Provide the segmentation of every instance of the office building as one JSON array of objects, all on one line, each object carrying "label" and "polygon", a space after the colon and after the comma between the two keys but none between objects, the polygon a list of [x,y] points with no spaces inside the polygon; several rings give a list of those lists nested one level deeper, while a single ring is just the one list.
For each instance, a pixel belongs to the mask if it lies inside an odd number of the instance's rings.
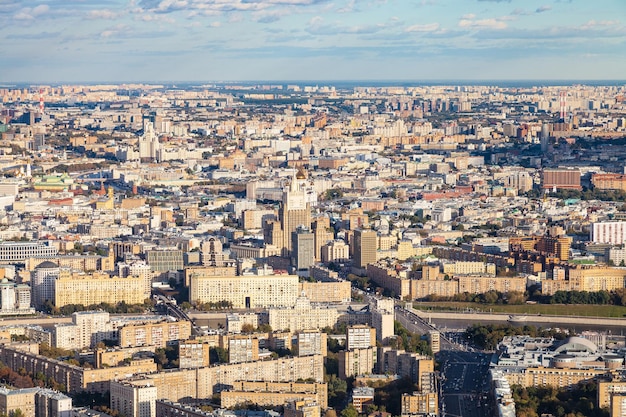
[{"label": "office building", "polygon": [[58,252],[56,247],[49,243],[51,242],[35,241],[33,242],[0,242],[0,263],[13,262],[23,262],[27,259],[32,258],[52,258],[56,256]]},{"label": "office building", "polygon": [[292,265],[298,272],[298,274],[305,273],[308,275],[308,268],[315,263],[315,244],[314,235],[310,230],[310,229],[304,226],[298,226],[295,232],[292,233],[293,242],[292,247],[293,248],[291,257]]},{"label": "office building", "polygon": [[542,174],[542,188],[549,191],[563,189],[582,190],[581,181],[581,172],[577,169],[545,169]]},{"label": "office building", "polygon": [[150,250],[146,251],[146,260],[148,264],[153,272],[162,272],[183,270],[184,266],[183,255],[183,251],[176,249],[160,249],[156,250]]},{"label": "office building", "polygon": [[60,269],[58,265],[50,261],[44,261],[37,266],[31,273],[31,297],[33,306],[38,309],[44,306],[45,302],[47,301],[54,302],[54,284],[60,273]]},{"label": "office building", "polygon": [[364,230],[360,229],[354,231],[354,266],[365,269],[368,264],[372,264],[376,262],[377,244],[377,235],[375,230]]}]

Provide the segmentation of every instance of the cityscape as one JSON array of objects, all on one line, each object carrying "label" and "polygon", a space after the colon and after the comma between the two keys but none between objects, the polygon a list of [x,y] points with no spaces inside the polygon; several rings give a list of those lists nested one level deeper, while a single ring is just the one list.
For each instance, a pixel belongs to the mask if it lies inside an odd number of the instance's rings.
[{"label": "cityscape", "polygon": [[[530,389],[590,389],[593,415],[621,416],[624,394],[626,241],[626,87],[617,85],[524,86],[443,85],[387,86],[228,83],[204,85],[106,84],[1,88],[2,222],[0,249],[3,383],[0,406],[6,415],[209,416],[258,412],[309,416],[359,415],[444,416],[537,415],[524,399]],[[568,405],[573,416],[583,404]]]},{"label": "cityscape", "polygon": [[546,0],[117,0],[0,0],[0,175],[0,417],[626,417],[626,53],[626,4],[621,0],[595,2]]}]

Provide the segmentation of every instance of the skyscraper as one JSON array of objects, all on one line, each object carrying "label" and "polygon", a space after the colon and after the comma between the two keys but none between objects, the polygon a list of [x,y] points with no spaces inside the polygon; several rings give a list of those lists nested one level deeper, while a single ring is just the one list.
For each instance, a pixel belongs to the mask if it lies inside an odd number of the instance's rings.
[{"label": "skyscraper", "polygon": [[315,253],[314,234],[305,226],[302,225],[297,227],[296,231],[292,233],[293,244],[292,259],[292,265],[298,270],[308,270],[309,267],[315,263]]},{"label": "skyscraper", "polygon": [[367,264],[376,262],[377,242],[377,235],[375,230],[365,230],[359,229],[354,232],[354,266],[361,268],[365,268]]},{"label": "skyscraper", "polygon": [[300,188],[294,175],[289,188],[283,192],[283,197],[282,206],[279,212],[279,216],[283,233],[283,241],[282,250],[283,256],[290,256],[293,249],[292,233],[296,231],[298,226],[302,225],[308,228],[311,226],[311,211],[310,206],[306,200],[306,192]]}]

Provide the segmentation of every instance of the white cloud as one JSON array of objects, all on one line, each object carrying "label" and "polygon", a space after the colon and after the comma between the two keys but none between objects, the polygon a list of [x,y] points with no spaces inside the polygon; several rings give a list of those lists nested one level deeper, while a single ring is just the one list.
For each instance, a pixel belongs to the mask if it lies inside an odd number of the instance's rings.
[{"label": "white cloud", "polygon": [[121,16],[121,13],[115,12],[108,9],[103,9],[99,10],[93,10],[89,11],[87,15],[87,19],[93,20],[100,19],[108,20],[112,20],[116,19]]},{"label": "white cloud", "polygon": [[23,8],[14,15],[14,19],[19,20],[33,20],[47,13],[50,9],[48,5],[44,4],[37,6],[33,8],[28,8],[30,7]]},{"label": "white cloud", "polygon": [[507,24],[501,19],[492,18],[482,19],[472,20],[474,19],[465,19],[461,18],[458,24],[459,27],[473,29],[494,29],[498,30],[507,28]]},{"label": "white cloud", "polygon": [[406,28],[404,32],[432,32],[437,31],[440,27],[439,23],[429,23],[431,24],[427,24],[419,25],[421,24],[412,25]]}]

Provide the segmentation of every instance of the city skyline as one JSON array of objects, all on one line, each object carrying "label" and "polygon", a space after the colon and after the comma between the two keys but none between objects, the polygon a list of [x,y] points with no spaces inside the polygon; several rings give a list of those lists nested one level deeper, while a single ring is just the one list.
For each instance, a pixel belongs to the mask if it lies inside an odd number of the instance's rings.
[{"label": "city skyline", "polygon": [[417,1],[235,0],[150,0],[44,1],[2,0],[0,4],[0,23],[5,29],[0,36],[4,58],[0,64],[0,82],[101,82],[301,80],[535,80],[620,80],[626,72],[626,48],[626,4],[618,0],[606,0],[599,4],[584,1],[428,0]]}]

